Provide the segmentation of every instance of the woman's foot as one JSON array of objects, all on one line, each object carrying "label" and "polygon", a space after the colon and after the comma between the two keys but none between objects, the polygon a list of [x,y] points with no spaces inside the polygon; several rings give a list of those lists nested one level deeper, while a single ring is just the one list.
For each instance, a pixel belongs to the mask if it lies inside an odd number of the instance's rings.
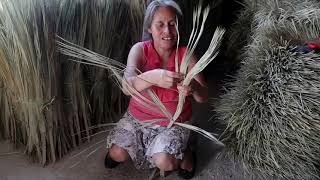
[{"label": "woman's foot", "polygon": [[178,170],[178,176],[184,179],[192,179],[194,177],[196,166],[196,154],[195,152],[191,152],[191,150],[187,150],[184,158],[181,163],[180,168]]},{"label": "woman's foot", "polygon": [[105,157],[104,163],[106,168],[107,168],[111,169],[116,167],[121,163],[119,162],[118,162],[112,159],[109,155],[109,153],[107,153],[107,155]]}]

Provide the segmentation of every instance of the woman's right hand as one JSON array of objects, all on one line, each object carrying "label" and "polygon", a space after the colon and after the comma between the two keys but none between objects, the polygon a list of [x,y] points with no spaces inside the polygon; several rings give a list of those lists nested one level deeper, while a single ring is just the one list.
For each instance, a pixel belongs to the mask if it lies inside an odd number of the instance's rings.
[{"label": "woman's right hand", "polygon": [[160,87],[165,88],[172,88],[172,87],[177,85],[182,79],[182,75],[179,73],[173,71],[169,71],[164,69],[154,69],[149,71],[148,70],[148,75],[154,84]]}]

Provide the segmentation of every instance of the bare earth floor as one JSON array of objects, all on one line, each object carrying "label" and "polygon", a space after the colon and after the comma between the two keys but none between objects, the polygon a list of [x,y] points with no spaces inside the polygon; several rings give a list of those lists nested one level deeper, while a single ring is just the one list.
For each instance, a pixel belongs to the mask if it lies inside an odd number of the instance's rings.
[{"label": "bare earth floor", "polygon": [[[88,147],[79,148],[82,149],[71,153],[70,156],[66,157],[55,164],[43,167],[37,164],[32,163],[21,153],[9,155],[5,155],[4,153],[15,152],[6,141],[0,144],[1,149],[0,152],[0,180],[130,180],[128,179],[137,180],[148,179],[152,172],[152,170],[136,170],[130,162],[121,165],[114,169],[110,170],[104,168],[103,161],[105,151],[103,147],[100,148],[89,157],[86,156],[93,150],[88,151],[74,158],[73,155],[77,154]],[[203,152],[202,150],[197,152],[199,161],[195,178],[195,180],[205,180],[209,179],[222,180],[240,180],[255,179],[244,175],[243,170],[237,165],[228,159],[222,159],[208,158],[211,156],[211,152]],[[164,178],[157,178],[159,179],[170,180],[179,179],[174,171]],[[209,147],[204,143],[209,143],[208,141],[204,142],[203,147]],[[98,148],[95,146],[91,148]]]},{"label": "bare earth floor", "polygon": [[[54,164],[43,167],[30,161],[22,152],[16,150],[7,142],[0,142],[0,180],[130,180],[141,180],[148,179],[153,170],[136,170],[131,162],[122,164],[116,168],[111,170],[104,167],[103,160],[106,152],[105,145],[105,135],[100,137],[96,137],[89,143],[82,145],[79,149],[75,150],[68,156]],[[197,153],[198,159],[196,175],[193,179],[196,180],[206,180],[210,179],[221,180],[243,180],[258,179],[256,178],[245,174],[243,169],[238,164],[233,162],[230,158],[221,156],[222,152],[218,158],[217,157],[221,148],[201,136],[198,136],[197,145]],[[207,127],[215,126],[208,120],[213,116],[210,105],[212,100],[207,103],[195,106],[194,113],[194,117],[197,121],[198,125],[207,130],[211,129]],[[179,179],[175,171],[164,177],[158,178],[159,179],[170,180]],[[209,86],[211,97],[215,97],[215,89]]]}]

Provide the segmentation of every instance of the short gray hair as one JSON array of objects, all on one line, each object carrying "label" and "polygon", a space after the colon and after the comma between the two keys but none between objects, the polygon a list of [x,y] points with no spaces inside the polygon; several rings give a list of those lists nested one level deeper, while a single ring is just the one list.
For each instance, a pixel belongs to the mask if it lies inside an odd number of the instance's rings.
[{"label": "short gray hair", "polygon": [[152,38],[150,32],[149,34],[148,29],[151,25],[152,19],[154,15],[158,8],[163,7],[168,7],[172,9],[178,17],[178,18],[182,16],[183,15],[180,7],[175,1],[171,0],[153,0],[148,6],[145,13],[144,21],[143,26],[143,30],[142,39],[143,41],[148,40]]}]

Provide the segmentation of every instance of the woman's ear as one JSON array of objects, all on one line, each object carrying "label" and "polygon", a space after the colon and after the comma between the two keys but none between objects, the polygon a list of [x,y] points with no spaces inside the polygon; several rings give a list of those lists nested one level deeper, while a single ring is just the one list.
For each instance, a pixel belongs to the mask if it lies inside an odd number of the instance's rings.
[{"label": "woman's ear", "polygon": [[149,28],[147,29],[148,33],[152,34],[152,30],[153,29]]}]

